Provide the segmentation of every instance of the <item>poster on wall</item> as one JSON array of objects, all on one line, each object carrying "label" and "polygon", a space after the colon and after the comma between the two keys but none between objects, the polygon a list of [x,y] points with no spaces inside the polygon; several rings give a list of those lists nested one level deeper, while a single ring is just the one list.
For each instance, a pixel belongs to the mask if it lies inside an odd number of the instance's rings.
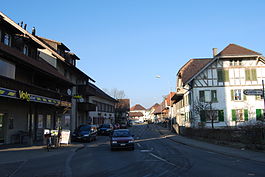
[{"label": "poster on wall", "polygon": [[38,128],[43,128],[43,115],[39,114],[38,117]]}]

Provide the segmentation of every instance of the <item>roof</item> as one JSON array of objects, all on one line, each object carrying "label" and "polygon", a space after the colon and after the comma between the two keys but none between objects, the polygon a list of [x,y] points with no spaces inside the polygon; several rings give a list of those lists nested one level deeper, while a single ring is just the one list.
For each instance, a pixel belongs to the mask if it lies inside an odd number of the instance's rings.
[{"label": "roof", "polygon": [[93,96],[97,96],[108,100],[113,102],[117,102],[117,100],[107,94],[95,85],[89,82],[88,85],[92,87],[94,90],[95,88],[95,93],[94,91],[95,95]]},{"label": "roof", "polygon": [[155,110],[153,114],[161,114],[161,113],[163,109],[161,105],[159,105],[155,107]]},{"label": "roof", "polygon": [[143,113],[139,112],[129,112],[129,117],[140,117],[144,116]]},{"label": "roof", "polygon": [[150,111],[153,107],[154,109],[158,106],[159,106],[158,102],[157,104],[156,102],[154,105],[149,108]]},{"label": "roof", "polygon": [[66,51],[70,51],[70,49],[61,42],[53,40],[38,36],[35,36],[38,38],[42,40],[43,41],[47,41],[55,43],[60,46],[62,46],[62,49],[63,47]]},{"label": "roof", "polygon": [[205,66],[213,59],[206,58],[202,58],[204,59],[191,59],[179,70],[178,75],[182,80],[183,84],[184,84],[189,80],[196,74]]},{"label": "roof", "polygon": [[146,110],[146,108],[145,108],[139,104],[134,105],[136,106],[131,107],[130,111],[142,110]]},{"label": "roof", "polygon": [[171,99],[175,94],[175,92],[171,92],[167,95],[166,100],[167,105],[171,105],[172,103],[171,104]]},{"label": "roof", "polygon": [[216,57],[229,56],[233,56],[250,55],[262,55],[262,54],[249,49],[243,47],[235,44],[230,44],[225,48],[220,52],[220,53],[216,55]]}]

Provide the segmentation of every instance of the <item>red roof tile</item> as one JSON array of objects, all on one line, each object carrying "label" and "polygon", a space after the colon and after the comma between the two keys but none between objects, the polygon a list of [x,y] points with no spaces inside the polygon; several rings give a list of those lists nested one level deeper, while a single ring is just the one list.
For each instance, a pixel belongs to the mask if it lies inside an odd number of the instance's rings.
[{"label": "red roof tile", "polygon": [[129,117],[140,117],[144,116],[143,113],[139,112],[129,112]]},{"label": "red roof tile", "polygon": [[233,56],[248,55],[263,55],[259,53],[249,49],[243,47],[235,44],[230,44],[218,54],[217,57],[224,56]]},{"label": "red roof tile", "polygon": [[184,84],[189,80],[196,74],[205,66],[213,59],[205,58],[207,59],[190,59],[179,71],[178,75],[181,79],[182,77],[182,81]]},{"label": "red roof tile", "polygon": [[146,108],[145,108],[139,104],[134,105],[136,106],[131,107],[130,111],[131,109],[131,111],[142,110],[146,110]]}]

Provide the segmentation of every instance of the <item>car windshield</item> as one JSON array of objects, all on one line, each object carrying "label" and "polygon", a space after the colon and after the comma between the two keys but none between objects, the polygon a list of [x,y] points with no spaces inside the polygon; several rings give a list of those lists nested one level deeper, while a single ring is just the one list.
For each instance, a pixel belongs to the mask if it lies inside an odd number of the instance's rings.
[{"label": "car windshield", "polygon": [[113,133],[113,137],[130,137],[131,136],[129,132],[127,131],[114,131]]},{"label": "car windshield", "polygon": [[102,128],[110,128],[110,125],[108,124],[104,124],[103,123]]},{"label": "car windshield", "polygon": [[91,127],[89,126],[83,126],[78,129],[81,131],[90,131]]}]

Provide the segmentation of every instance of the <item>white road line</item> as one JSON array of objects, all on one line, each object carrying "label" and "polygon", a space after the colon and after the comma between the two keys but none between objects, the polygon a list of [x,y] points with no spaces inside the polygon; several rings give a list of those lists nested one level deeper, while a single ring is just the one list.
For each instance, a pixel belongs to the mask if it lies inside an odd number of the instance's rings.
[{"label": "white road line", "polygon": [[8,176],[11,177],[15,175],[22,167],[27,161],[27,160],[23,162],[13,173]]},{"label": "white road line", "polygon": [[149,153],[150,155],[164,162],[173,166],[178,167],[178,166],[160,157],[152,153]]},{"label": "white road line", "polygon": [[140,149],[141,145],[140,142],[139,144],[138,142],[137,145]]},{"label": "white road line", "polygon": [[170,171],[167,170],[163,172],[158,175],[158,177],[162,176],[168,172]]},{"label": "white road line", "polygon": [[152,176],[152,174],[148,174],[142,177],[147,177]]}]

